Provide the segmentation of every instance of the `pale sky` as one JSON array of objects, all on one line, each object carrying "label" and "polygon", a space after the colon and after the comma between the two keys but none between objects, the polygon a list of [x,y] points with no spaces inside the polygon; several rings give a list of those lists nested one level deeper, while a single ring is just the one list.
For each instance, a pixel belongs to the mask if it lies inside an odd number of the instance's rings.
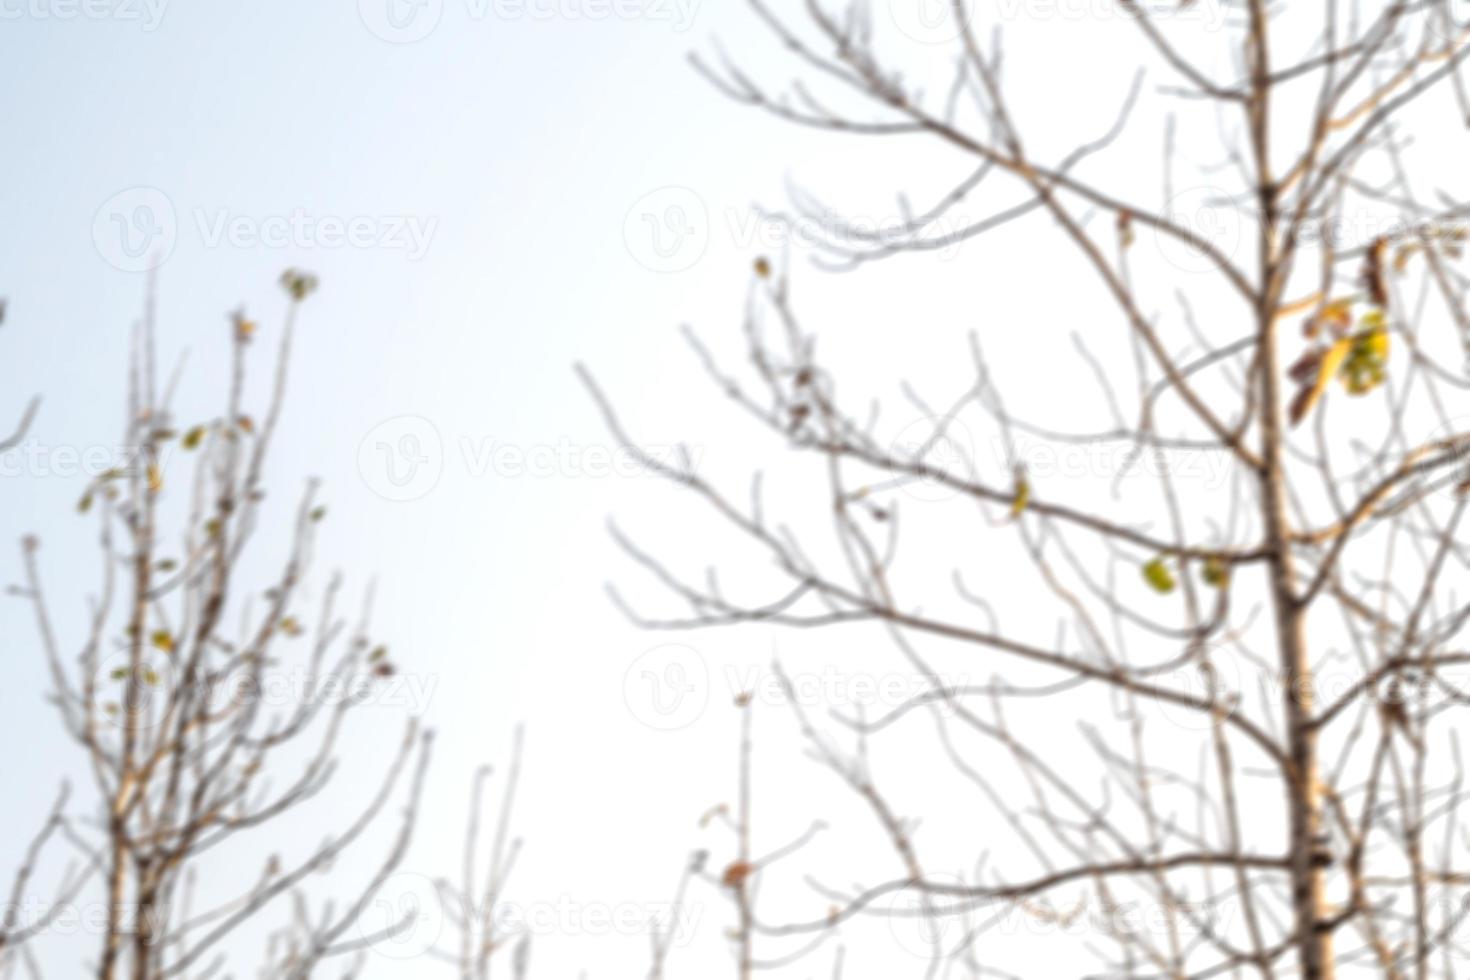
[{"label": "pale sky", "polygon": [[[93,530],[73,510],[86,478],[116,458],[128,327],[143,309],[146,264],[158,253],[160,345],[167,363],[189,351],[181,403],[215,413],[228,312],[244,302],[268,330],[284,310],[275,277],[288,265],[316,271],[324,286],[306,308],[276,472],[283,496],[318,475],[331,511],[318,552],[319,570],[344,569],[350,588],[378,580],[376,623],[411,677],[424,679],[427,721],[441,733],[422,824],[407,871],[457,875],[465,796],[476,765],[504,762],[514,725],[526,723],[528,746],[518,825],[527,845],[514,881],[524,903],[571,904],[534,943],[538,974],[633,976],[647,963],[647,938],[576,925],[576,909],[605,907],[640,922],[667,902],[689,849],[709,843],[697,820],[733,792],[734,714],[721,662],[767,664],[773,642],[763,634],[663,638],[631,628],[602,593],[613,577],[644,584],[608,543],[604,522],[614,512],[655,541],[689,542],[665,491],[648,478],[610,476],[609,442],[571,367],[585,360],[654,441],[699,440],[728,424],[676,332],[687,321],[734,345],[751,260],[781,244],[747,217],[762,193],[772,205],[801,157],[843,166],[844,147],[776,127],[720,100],[684,63],[689,50],[754,33],[743,12],[687,2],[601,17],[561,8],[548,17],[448,0],[432,33],[410,44],[387,41],[373,2],[119,5],[96,16],[43,0],[7,0],[0,8],[0,97],[5,121],[0,291],[10,306],[0,337],[0,413],[16,415],[33,392],[45,399],[23,455],[9,454],[0,494],[6,541],[37,532],[56,605],[75,618],[93,585]],[[61,772],[87,787],[77,756],[39,695],[48,687],[27,607],[14,599],[0,605],[0,635],[9,677],[0,694],[9,739],[5,776],[26,791],[0,817],[12,843],[37,824]],[[647,727],[624,699],[625,676],[643,653],[672,641],[693,643],[718,674],[710,708],[677,732]],[[427,421],[438,480],[398,502],[372,445],[399,439],[405,417]],[[642,215],[663,213],[663,197],[635,211],[641,199],[672,186],[670,201],[707,208],[699,243],[676,249],[666,272]],[[723,963],[724,904],[702,896],[707,963]],[[382,956],[370,976],[426,977],[415,963]],[[334,243],[329,224],[367,219],[361,244]],[[74,942],[42,946],[43,963],[75,964]],[[0,580],[19,580],[18,546],[0,549]],[[704,398],[711,426],[674,426]]]},{"label": "pale sky", "polygon": [[[0,334],[0,432],[35,393],[45,400],[25,446],[0,458],[0,582],[19,580],[19,537],[38,533],[53,601],[74,637],[95,579],[94,528],[74,512],[86,476],[116,462],[128,328],[143,309],[148,266],[156,264],[160,348],[168,366],[187,351],[180,412],[215,413],[230,311],[243,303],[269,332],[285,310],[276,278],[286,266],[315,271],[323,287],[306,305],[273,485],[282,499],[314,475],[330,508],[317,553],[318,572],[341,568],[352,590],[377,581],[376,629],[406,670],[403,705],[370,707],[359,720],[362,755],[372,755],[410,709],[440,734],[409,876],[457,875],[466,794],[476,765],[504,763],[517,723],[528,740],[517,825],[526,842],[511,896],[545,923],[534,940],[533,976],[638,977],[646,967],[648,939],[638,924],[662,909],[691,848],[729,849],[699,818],[734,794],[737,691],[760,683],[776,654],[826,698],[875,680],[906,697],[919,683],[877,631],[650,634],[630,626],[603,593],[616,580],[652,610],[682,611],[617,551],[606,531],[609,518],[695,576],[730,543],[708,514],[619,457],[572,369],[580,361],[595,372],[635,433],[666,455],[678,441],[740,496],[753,465],[782,466],[781,446],[757,438],[703,375],[677,330],[689,323],[735,368],[743,365],[739,322],[757,255],[790,262],[796,296],[827,353],[854,364],[852,399],[887,398],[896,435],[926,416],[899,394],[901,379],[925,383],[941,405],[971,383],[966,334],[980,330],[1018,398],[1100,408],[1085,369],[1036,359],[1091,323],[1098,288],[1040,219],[930,256],[902,258],[844,275],[819,270],[754,208],[781,209],[789,186],[815,188],[872,222],[894,221],[901,192],[922,206],[965,171],[945,154],[796,130],[725,101],[688,67],[686,54],[722,46],[774,86],[796,72],[742,4],[696,0],[419,0],[201,2],[0,0],[1,293],[10,303]],[[1105,53],[1126,25],[1101,1],[1007,24],[1035,41],[1008,71],[1042,154],[1054,158],[1109,127],[1136,68]],[[0,857],[6,868],[63,774],[88,787],[79,759],[40,696],[48,684],[26,605],[0,603],[0,722],[8,743]],[[801,758],[790,716],[774,704],[757,716],[770,754],[763,850],[786,844],[818,816],[832,777]],[[1145,118],[1095,170],[1157,201],[1162,128],[1150,84]],[[700,937],[671,960],[673,976],[722,976],[728,906],[704,892],[691,905]],[[922,58],[947,38],[928,8],[874,3],[877,28],[898,55]],[[391,948],[374,954],[369,977],[428,978],[451,970]],[[920,976],[925,945],[899,925],[887,970],[852,976]],[[1215,161],[1209,126],[1179,137],[1188,164]],[[373,769],[347,754],[341,799],[361,798]],[[695,695],[661,714],[658,688],[688,675]],[[964,837],[975,799],[937,804]],[[45,943],[43,963],[75,964],[76,943]],[[1004,459],[989,433],[974,433],[972,449],[990,466]],[[1013,188],[964,209],[974,219],[1015,201]],[[330,807],[293,831],[309,842],[334,818]],[[974,662],[955,671],[978,681],[996,668]],[[840,846],[818,857],[841,880]],[[1220,7],[1198,3],[1208,38]],[[877,848],[863,826],[843,846]],[[788,975],[820,976],[820,958]],[[1055,86],[1084,79],[1061,103]],[[897,779],[920,778],[895,756]],[[1004,611],[1025,624],[1024,599]],[[598,925],[601,912],[634,925]]]}]

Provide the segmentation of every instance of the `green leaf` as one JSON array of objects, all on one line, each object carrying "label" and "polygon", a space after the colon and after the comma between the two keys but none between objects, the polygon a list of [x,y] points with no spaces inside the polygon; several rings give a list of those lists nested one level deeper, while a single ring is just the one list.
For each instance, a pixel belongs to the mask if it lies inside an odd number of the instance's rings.
[{"label": "green leaf", "polygon": [[281,277],[280,283],[295,302],[302,302],[318,288],[318,278],[313,274],[292,268],[286,270]]},{"label": "green leaf", "polygon": [[1172,592],[1176,586],[1176,579],[1162,558],[1155,558],[1144,565],[1142,569],[1143,577],[1150,587],[1163,595]]},{"label": "green leaf", "polygon": [[1202,577],[1206,584],[1216,588],[1223,588],[1229,582],[1229,568],[1226,562],[1217,556],[1212,556],[1205,561],[1202,570]]}]

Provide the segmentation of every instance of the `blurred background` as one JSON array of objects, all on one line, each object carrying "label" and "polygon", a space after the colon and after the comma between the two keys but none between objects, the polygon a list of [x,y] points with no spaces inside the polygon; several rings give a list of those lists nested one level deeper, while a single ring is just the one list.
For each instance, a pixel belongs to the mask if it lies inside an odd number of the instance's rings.
[{"label": "blurred background", "polygon": [[[882,143],[794,129],[727,101],[690,68],[688,54],[725,52],[777,88],[798,70],[745,6],[700,0],[386,0],[191,4],[154,0],[0,0],[0,181],[5,199],[0,237],[0,430],[37,394],[42,407],[23,445],[0,456],[0,582],[20,579],[19,538],[35,533],[62,635],[76,639],[97,577],[95,530],[75,509],[87,481],[120,461],[129,332],[155,282],[161,365],[180,366],[179,421],[219,413],[231,311],[243,306],[261,325],[256,401],[287,301],[276,281],[287,266],[315,272],[322,289],[304,306],[283,431],[269,481],[280,516],[313,476],[329,509],[314,558],[318,579],[340,568],[351,593],[377,583],[373,627],[404,672],[394,695],[359,715],[334,798],[291,831],[309,844],[372,790],[374,768],[351,763],[389,750],[407,713],[439,732],[419,833],[387,904],[397,908],[431,877],[457,873],[472,772],[493,763],[499,789],[517,725],[527,738],[515,829],[526,840],[509,892],[534,924],[533,975],[631,977],[647,970],[650,921],[664,914],[689,851],[705,848],[727,861],[731,841],[699,818],[735,794],[739,692],[757,690],[759,852],[785,845],[818,818],[835,821],[812,861],[842,885],[854,861],[886,847],[862,812],[840,819],[824,805],[836,782],[801,756],[793,721],[769,683],[775,656],[802,678],[814,706],[840,703],[882,712],[922,689],[879,631],[650,633],[634,628],[604,593],[611,581],[649,612],[683,612],[611,542],[609,520],[692,575],[732,553],[723,527],[617,447],[572,369],[579,361],[596,375],[636,438],[668,460],[679,447],[740,498],[755,467],[780,475],[786,449],[754,431],[705,375],[678,331],[690,325],[733,370],[744,367],[740,325],[759,256],[789,273],[795,299],[855,403],[891,399],[883,431],[911,441],[930,415],[898,392],[906,379],[947,405],[974,381],[966,334],[980,330],[1008,389],[1040,406],[1102,406],[1086,367],[1037,359],[1077,330],[1121,328],[1089,322],[1099,288],[1039,218],[1003,233],[838,274],[816,264],[807,232],[773,216],[802,188],[878,225],[902,219],[904,194],[923,207],[969,166],[934,145]],[[1009,10],[1015,53],[1007,69],[1018,108],[1038,117],[1037,155],[1054,158],[1111,126],[1137,66],[1104,53],[1131,28],[1106,4]],[[0,603],[5,804],[0,810],[1,865],[44,815],[58,777],[85,789],[89,778],[42,697],[49,685],[27,604]],[[955,59],[943,4],[873,4],[879,45],[941,89]],[[1144,117],[1092,171],[1158,199],[1162,130],[1153,87],[1144,89]],[[707,892],[693,897],[671,975],[711,977],[725,972],[728,905]],[[898,918],[857,976],[919,976],[929,943],[913,919]],[[431,919],[409,939],[373,950],[368,976],[432,977],[427,951],[443,924]],[[970,855],[985,849],[978,797],[913,803]],[[874,750],[897,795],[924,792],[923,766]],[[40,948],[50,976],[73,976],[78,940],[54,936]],[[1006,559],[977,532],[975,587],[1005,580]],[[1240,229],[1213,225],[1206,194],[1185,183],[1202,227],[1235,250]],[[1008,469],[998,443],[960,429],[991,474]],[[760,596],[764,560],[756,554],[726,582]],[[825,902],[793,889],[789,912],[822,915]],[[1119,461],[1091,457],[1080,468],[1106,485]],[[964,210],[970,221],[1020,198],[999,196]],[[365,870],[349,858],[327,874],[326,888]],[[995,667],[957,659],[956,677],[986,678]],[[1200,63],[1230,73],[1228,57],[1204,45]],[[1004,615],[1026,625],[1026,598],[1010,596]],[[1220,9],[1198,4],[1203,44]],[[1180,133],[1188,163],[1211,157]],[[263,534],[261,568],[280,556]],[[1055,85],[1074,83],[1059,117]],[[773,481],[776,504],[798,498]],[[816,960],[789,975],[819,975]]]}]

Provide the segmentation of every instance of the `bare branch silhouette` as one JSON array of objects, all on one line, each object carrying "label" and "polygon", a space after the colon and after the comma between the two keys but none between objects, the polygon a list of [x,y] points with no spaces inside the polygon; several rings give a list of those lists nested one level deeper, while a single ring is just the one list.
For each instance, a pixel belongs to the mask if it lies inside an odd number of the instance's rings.
[{"label": "bare branch silhouette", "polygon": [[[238,863],[274,827],[333,787],[348,716],[369,709],[397,669],[369,632],[370,591],[352,627],[337,610],[342,580],[329,580],[312,621],[303,613],[315,528],[327,515],[310,484],[294,509],[277,571],[259,587],[248,584],[258,565],[247,546],[263,524],[265,462],[285,404],[292,338],[300,308],[315,287],[314,276],[290,270],[282,279],[288,302],[270,394],[259,421],[245,410],[248,358],[262,331],[242,310],[226,320],[234,354],[220,418],[179,427],[171,402],[174,385],[159,386],[152,301],[133,335],[124,444],[135,450],[133,461],[92,480],[77,508],[99,524],[101,586],[78,638],[69,618],[57,620],[46,592],[39,540],[30,536],[23,544],[25,584],[13,590],[33,609],[59,718],[91,771],[101,818],[80,824],[67,816],[65,792],[17,876],[11,911],[32,872],[37,851],[57,833],[72,837],[90,860],[60,886],[64,909],[96,869],[107,914],[93,970],[98,977],[147,980],[215,974],[240,951],[228,942],[264,916],[292,907],[286,925],[266,951],[271,976],[305,978],[334,956],[361,957],[364,940],[354,931],[367,904],[403,859],[416,821],[431,739],[407,719],[396,753],[385,762],[373,795],[352,812],[341,796],[331,831],[299,854],[287,841],[254,872],[241,873]],[[397,800],[403,805],[397,831],[380,861],[367,875],[353,874],[355,892],[313,909],[309,882],[359,842]],[[32,922],[6,921],[0,950],[48,928],[45,918]],[[273,671],[297,670],[300,683],[284,702],[270,694]]]},{"label": "bare branch silhouette", "polygon": [[[1084,176],[1136,118],[1137,77],[1108,122],[1067,118],[1062,87],[1049,99],[1069,126],[1094,130],[1061,154],[1036,150],[1005,79],[1002,34],[981,42],[989,6],[951,0],[956,41],[937,63],[954,77],[936,98],[898,66],[869,5],[810,2],[788,11],[750,0],[750,10],[797,66],[798,81],[773,89],[725,55],[692,63],[723,95],[787,122],[861,140],[944,149],[967,174],[880,234],[800,188],[777,218],[817,225],[816,263],[843,270],[1001,232],[1028,215],[1045,215],[1111,305],[1074,344],[1106,410],[1085,407],[1084,392],[1060,391],[1041,408],[987,352],[986,326],[970,336],[973,385],[943,401],[903,388],[926,431],[904,445],[875,409],[856,411],[841,359],[822,360],[781,262],[756,261],[738,371],[690,331],[694,359],[776,451],[807,461],[790,505],[808,517],[772,515],[758,475],[747,503],[695,468],[643,452],[590,372],[578,369],[609,429],[649,470],[683,486],[749,548],[721,555],[719,565],[757,563],[767,587],[726,589],[717,571],[693,577],[615,529],[617,543],[683,609],[653,616],[613,591],[632,621],[651,629],[692,630],[750,624],[881,632],[928,689],[879,719],[836,712],[830,721],[865,744],[928,723],[937,742],[922,763],[986,802],[1009,844],[968,858],[965,878],[951,882],[901,801],[884,794],[863,755],[840,752],[818,719],[798,709],[809,752],[886,831],[889,868],[874,883],[811,886],[811,917],[763,922],[742,899],[758,868],[740,848],[735,957],[738,977],[751,975],[753,940],[783,942],[794,959],[879,916],[878,898],[909,893],[926,919],[961,923],[960,940],[935,946],[927,974],[1038,976],[1034,960],[1006,965],[991,940],[1009,913],[1055,925],[1089,902],[1111,911],[1139,901],[1160,914],[1158,928],[1133,929],[1103,915],[1084,951],[1103,976],[1452,977],[1468,951],[1459,928],[1470,908],[1470,838],[1458,816],[1464,791],[1457,709],[1466,703],[1463,590],[1470,557],[1458,538],[1468,480],[1466,273],[1459,269],[1470,206],[1442,190],[1421,198],[1406,127],[1446,126],[1460,139],[1468,119],[1462,76],[1470,35],[1443,3],[1325,4],[1325,18],[1304,36],[1263,0],[1226,4],[1223,29],[1206,35],[1178,9],[1124,1],[1144,62],[1169,74],[1160,203]],[[1206,208],[1248,231],[1241,258],[1172,206],[1178,121],[1189,119],[1223,135]],[[1034,467],[1035,449],[1112,447],[1117,464],[1074,479]],[[1202,44],[1229,55],[1239,74],[1220,79],[1197,56]],[[988,460],[952,433],[985,426],[999,457]],[[983,664],[989,683],[950,684],[953,663]],[[1189,462],[1218,460],[1218,485],[1190,483]],[[954,224],[957,204],[991,194],[983,217]],[[1036,344],[1029,368],[1050,367],[1062,352]],[[934,589],[935,562],[952,566],[953,593]],[[1158,259],[1171,248],[1189,255],[1198,273]],[[1076,748],[1054,747],[1074,717]],[[990,269],[987,289],[1004,288],[1004,269]],[[1160,256],[1141,253],[1141,235],[1155,238]],[[905,496],[920,486],[948,499]]]}]

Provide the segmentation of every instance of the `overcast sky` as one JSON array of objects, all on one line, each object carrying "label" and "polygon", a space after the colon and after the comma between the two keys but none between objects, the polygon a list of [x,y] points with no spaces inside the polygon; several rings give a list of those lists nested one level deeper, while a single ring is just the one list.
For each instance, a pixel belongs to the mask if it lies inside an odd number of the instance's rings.
[{"label": "overcast sky", "polygon": [[[94,529],[74,512],[87,477],[118,462],[128,329],[142,311],[150,268],[157,277],[160,348],[169,367],[187,352],[180,415],[217,413],[228,312],[245,304],[269,336],[286,308],[275,279],[288,265],[315,271],[323,286],[307,305],[272,485],[283,502],[314,475],[331,510],[316,554],[319,572],[340,567],[352,589],[377,581],[375,628],[405,669],[396,704],[372,706],[359,743],[369,757],[404,712],[421,714],[440,734],[421,830],[400,893],[427,876],[457,873],[466,794],[476,765],[505,762],[515,725],[525,723],[528,748],[517,824],[526,841],[513,895],[539,922],[535,960],[546,976],[636,977],[648,957],[642,923],[666,903],[690,848],[729,848],[699,817],[733,795],[737,691],[757,685],[777,654],[827,698],[869,699],[853,681],[890,684],[880,706],[918,690],[879,634],[793,635],[761,630],[656,636],[631,627],[603,593],[608,580],[677,612],[609,542],[609,517],[695,575],[717,556],[712,520],[618,454],[572,368],[585,362],[656,453],[680,443],[740,493],[753,465],[780,465],[779,444],[750,449],[750,430],[700,372],[677,329],[691,324],[734,366],[741,365],[740,318],[757,255],[790,262],[796,294],[827,350],[858,365],[853,398],[894,398],[894,438],[926,416],[897,395],[903,377],[931,383],[937,404],[961,395],[968,381],[966,332],[981,329],[1000,356],[1086,325],[1094,283],[1054,288],[1079,269],[1040,222],[1022,223],[1005,242],[982,240],[841,275],[820,271],[756,207],[782,208],[789,186],[817,187],[873,222],[894,220],[901,191],[923,203],[964,169],[941,157],[791,129],[721,99],[685,62],[720,39],[753,72],[777,84],[795,70],[740,4],[695,0],[420,0],[199,2],[0,0],[1,292],[10,306],[0,333],[0,431],[35,393],[44,398],[28,442],[0,460],[0,518],[7,543],[36,532],[63,630],[74,638],[95,571]],[[87,777],[40,695],[48,686],[28,608],[13,599],[0,606],[1,706],[7,785],[26,789],[0,809],[0,860],[40,818],[58,776]],[[1135,70],[1102,55],[1117,18],[1090,25],[1074,14],[1106,4],[1062,4],[1045,43],[1014,68],[1017,103],[1034,109],[1062,79],[1083,77],[1059,137],[1045,116],[1036,139],[1051,157],[1108,127]],[[800,804],[825,776],[800,759],[788,716],[775,705],[757,715],[771,753],[766,848],[783,845],[822,812]],[[950,36],[927,8],[876,4],[878,29],[904,57],[928,58]],[[691,911],[701,927],[680,976],[715,976],[728,909],[702,894]],[[1139,171],[1136,187],[1157,196],[1158,177],[1127,162],[1159,157],[1160,127],[1150,124],[1103,175]],[[1005,361],[1006,383],[1042,398],[1066,385],[1036,359]],[[417,947],[376,952],[371,976],[431,977]],[[911,974],[924,943],[899,927],[894,976]],[[348,756],[341,799],[361,798],[373,769]],[[0,548],[0,581],[19,579],[18,548]],[[45,963],[75,963],[75,945],[45,944]],[[330,807],[296,830],[312,840],[334,817]],[[841,869],[841,848],[821,859]]]}]

